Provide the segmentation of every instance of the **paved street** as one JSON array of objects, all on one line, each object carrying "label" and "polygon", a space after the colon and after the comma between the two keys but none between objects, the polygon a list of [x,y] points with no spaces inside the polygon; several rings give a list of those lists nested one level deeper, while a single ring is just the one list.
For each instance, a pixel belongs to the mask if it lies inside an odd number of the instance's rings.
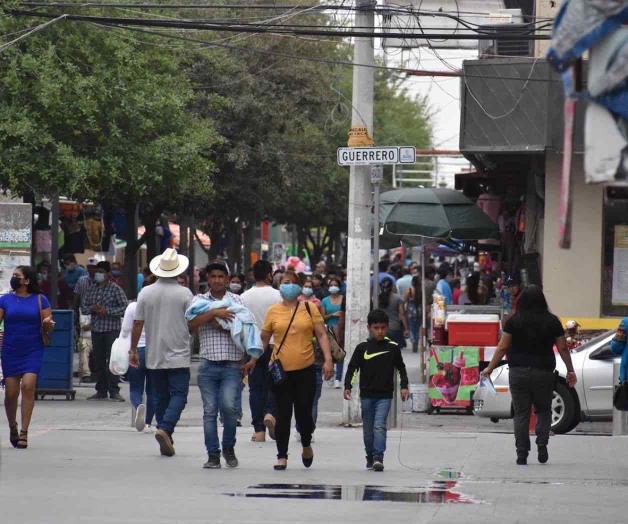
[{"label": "paved street", "polygon": [[273,472],[274,443],[251,444],[246,395],[244,427],[239,430],[237,452],[242,466],[235,470],[208,471],[201,468],[204,458],[200,400],[197,388],[192,386],[190,400],[175,436],[177,455],[170,459],[160,457],[153,436],[130,429],[130,404],[84,401],[92,388],[80,387],[76,401],[46,400],[37,403],[28,451],[13,450],[6,440],[6,422],[2,423],[0,503],[5,523],[128,523],[317,522],[490,522],[625,522],[625,497],[628,474],[628,438],[597,435],[608,431],[608,423],[589,423],[579,432],[552,438],[549,465],[539,466],[533,456],[528,467],[515,467],[510,422],[496,424],[467,415],[402,415],[402,429],[389,432],[385,473],[365,472],[360,429],[338,427],[340,390],[325,388],[321,408],[321,422],[315,438],[316,460],[311,470],[305,471],[298,458],[298,445],[294,440],[288,472]]}]

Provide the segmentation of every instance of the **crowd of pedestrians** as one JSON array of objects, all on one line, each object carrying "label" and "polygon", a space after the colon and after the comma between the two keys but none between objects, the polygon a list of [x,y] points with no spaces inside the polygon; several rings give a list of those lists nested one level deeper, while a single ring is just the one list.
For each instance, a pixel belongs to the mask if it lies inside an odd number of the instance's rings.
[{"label": "crowd of pedestrians", "polygon": [[[112,346],[117,337],[130,338],[128,382],[136,430],[153,432],[162,456],[175,456],[174,433],[189,395],[191,355],[197,342],[200,361],[197,382],[203,406],[204,445],[208,456],[204,468],[237,467],[236,435],[242,416],[242,389],[248,383],[253,442],[277,441],[276,470],[286,470],[293,413],[304,467],[310,467],[314,461],[313,440],[322,389],[325,379],[351,399],[354,375],[358,371],[367,468],[383,471],[387,416],[394,393],[393,373],[399,372],[402,398],[408,398],[408,382],[401,352],[408,338],[417,352],[422,327],[423,301],[429,307],[436,292],[449,304],[501,304],[509,319],[495,357],[483,374],[487,377],[504,355],[508,355],[515,416],[517,462],[525,465],[530,448],[527,429],[531,403],[537,411],[537,442],[540,462],[547,462],[552,382],[555,360],[552,348],[555,344],[569,371],[568,385],[576,383],[563,330],[557,318],[550,313],[541,290],[533,285],[523,289],[517,275],[508,276],[464,259],[427,265],[422,279],[419,264],[384,258],[379,265],[379,309],[372,309],[368,317],[369,339],[356,348],[345,372],[343,360],[333,361],[329,334],[342,345],[347,293],[343,271],[320,263],[312,274],[299,273],[291,266],[274,269],[267,260],[257,261],[247,275],[231,274],[225,262],[213,261],[203,270],[194,295],[187,279],[188,259],[170,247],[152,260],[136,281],[140,290],[137,300],[129,302],[121,286],[119,267],[103,261],[82,269],[73,256],[66,256],[60,292],[72,286],[66,302],[80,314],[79,378],[95,381],[95,392],[88,400],[126,401],[120,394],[119,377],[108,369]],[[16,268],[10,281],[13,292],[0,297],[0,321],[4,321],[2,356],[6,413],[12,446],[26,449],[38,374],[41,368],[46,338],[54,326],[50,304],[43,289],[49,268],[41,264],[36,270],[23,266]],[[18,399],[21,394],[21,430],[17,420]]]}]

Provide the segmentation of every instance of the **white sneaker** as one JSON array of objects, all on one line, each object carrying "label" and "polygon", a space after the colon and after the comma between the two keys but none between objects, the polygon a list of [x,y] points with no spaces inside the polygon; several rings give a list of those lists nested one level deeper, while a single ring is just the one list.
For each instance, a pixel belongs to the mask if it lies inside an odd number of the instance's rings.
[{"label": "white sneaker", "polygon": [[334,389],[341,389],[341,382],[339,380],[335,380],[334,383]]},{"label": "white sneaker", "polygon": [[151,425],[147,424],[144,428],[143,431],[144,433],[148,433],[150,434],[154,433],[154,429]]},{"label": "white sneaker", "polygon": [[145,420],[146,408],[144,404],[140,404],[136,409],[135,418],[135,427],[138,432],[142,432],[145,428]]}]

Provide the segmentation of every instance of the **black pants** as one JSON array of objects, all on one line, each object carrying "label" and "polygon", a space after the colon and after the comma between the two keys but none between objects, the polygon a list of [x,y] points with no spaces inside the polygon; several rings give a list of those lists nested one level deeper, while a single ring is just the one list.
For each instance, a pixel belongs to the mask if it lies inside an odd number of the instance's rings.
[{"label": "black pants", "polygon": [[268,369],[269,359],[272,351],[269,347],[259,359],[249,377],[249,402],[252,420],[252,424],[255,432],[265,432],[264,420],[264,416],[268,413],[275,415],[274,401]]},{"label": "black pants", "polygon": [[312,408],[316,387],[314,365],[301,370],[286,372],[287,378],[284,383],[279,386],[273,386],[277,411],[275,428],[277,448],[279,459],[287,458],[292,415],[293,410],[300,430],[302,447],[310,447],[314,424],[312,416]]},{"label": "black pants", "polygon": [[118,332],[112,332],[98,333],[92,332],[92,341],[94,360],[95,372],[97,379],[95,389],[99,395],[107,396],[107,392],[111,396],[119,393],[119,377],[113,374],[109,370],[109,361],[111,353],[111,348],[114,341],[118,337]]},{"label": "black pants", "polygon": [[514,410],[514,421],[515,441],[517,454],[527,455],[530,449],[529,425],[531,409],[534,405],[537,419],[535,428],[537,445],[548,445],[551,426],[551,409],[555,379],[554,372],[535,368],[511,367],[509,371],[509,380]]}]

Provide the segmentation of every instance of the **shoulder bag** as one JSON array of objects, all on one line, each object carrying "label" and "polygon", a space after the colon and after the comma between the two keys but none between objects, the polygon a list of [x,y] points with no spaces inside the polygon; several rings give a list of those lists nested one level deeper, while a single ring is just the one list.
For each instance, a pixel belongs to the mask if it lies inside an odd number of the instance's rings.
[{"label": "shoulder bag", "polygon": [[275,386],[280,386],[286,381],[287,375],[278,357],[279,354],[282,349],[297,311],[299,307],[299,303],[297,303],[285,333],[279,346],[276,352],[274,352],[268,366],[268,370],[273,384]]},{"label": "shoulder bag", "polygon": [[[332,359],[334,363],[342,362],[346,356],[346,352],[339,343],[336,336],[334,329],[330,326],[326,326]],[[306,307],[308,313],[313,321],[313,318],[310,309],[309,304],[306,300],[304,303]],[[320,345],[317,338],[315,335],[316,343]]]},{"label": "shoulder bag", "polygon": [[51,338],[51,334],[54,328],[54,324],[50,322],[46,323],[43,322],[43,318],[42,297],[40,293],[38,296],[38,301],[40,317],[40,330],[42,339],[44,346],[50,345]]},{"label": "shoulder bag", "polygon": [[613,404],[616,409],[622,411],[628,411],[628,382],[624,381],[616,386],[615,387],[613,398]]}]

